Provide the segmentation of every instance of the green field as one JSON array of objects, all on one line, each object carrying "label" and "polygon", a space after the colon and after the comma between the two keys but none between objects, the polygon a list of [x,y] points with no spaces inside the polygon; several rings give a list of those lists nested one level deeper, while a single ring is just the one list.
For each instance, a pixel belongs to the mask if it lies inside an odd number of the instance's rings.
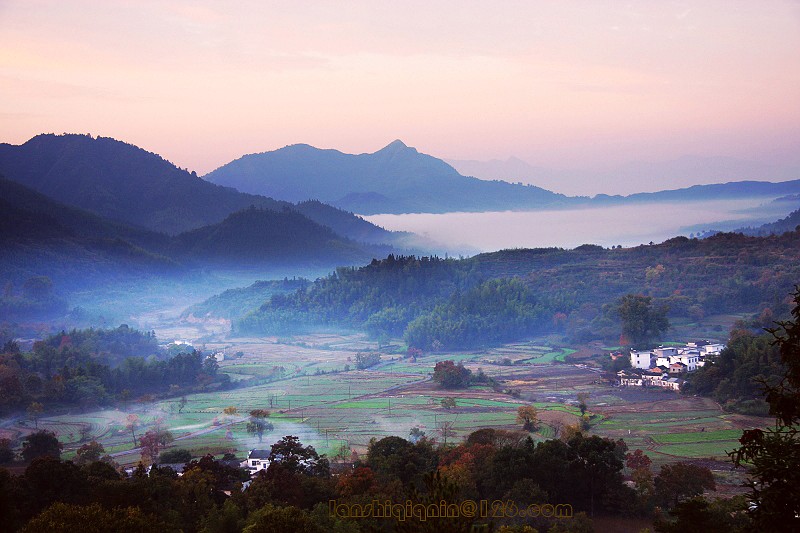
[{"label": "green field", "polygon": [[[43,416],[38,426],[55,431],[65,446],[65,457],[70,458],[82,443],[98,439],[120,464],[135,464],[140,458],[125,420],[130,415],[137,415],[136,437],[159,425],[174,434],[173,447],[187,448],[195,454],[233,452],[242,458],[251,447],[267,447],[283,435],[295,435],[323,453],[334,454],[343,444],[363,454],[371,439],[394,435],[408,437],[411,427],[419,427],[429,437],[444,441],[443,425],[452,426],[453,434],[447,434],[448,443],[458,442],[474,430],[486,427],[520,430],[515,414],[520,405],[531,404],[538,409],[541,422],[532,436],[536,441],[556,437],[560,428],[578,422],[577,392],[589,393],[590,433],[626,441],[631,449],[643,449],[657,464],[687,458],[725,458],[725,451],[734,448],[741,433],[735,415],[724,413],[710,400],[682,397],[674,393],[640,393],[635,399],[601,381],[596,373],[560,362],[575,350],[548,346],[541,342],[517,343],[486,351],[425,355],[416,362],[385,353],[383,362],[369,370],[354,370],[355,355],[371,348],[365,338],[328,336],[321,338],[309,337],[289,343],[269,343],[255,339],[241,340],[218,347],[244,351],[244,358],[223,361],[220,369],[248,387],[189,395],[183,409],[177,397],[146,404],[131,403],[119,409],[105,409],[82,414]],[[502,383],[498,390],[484,385],[458,390],[441,390],[430,378],[436,362],[449,359],[464,363],[474,371],[479,367]],[[247,413],[253,409],[268,409],[274,430],[264,435],[263,443],[246,431]],[[32,424],[23,420],[13,429],[22,435],[32,430]],[[444,397],[454,397],[457,407],[447,410],[440,405]],[[237,415],[226,416],[222,410],[229,406],[238,409]],[[276,365],[287,369],[283,376],[273,376]],[[514,388],[515,396],[497,391]],[[346,364],[353,370],[342,372]]]}]

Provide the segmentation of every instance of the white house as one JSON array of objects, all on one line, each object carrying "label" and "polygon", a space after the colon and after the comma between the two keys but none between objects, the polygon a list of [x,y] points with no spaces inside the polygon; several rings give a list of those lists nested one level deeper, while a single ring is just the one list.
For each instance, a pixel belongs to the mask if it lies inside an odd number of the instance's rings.
[{"label": "white house", "polygon": [[725,348],[725,344],[707,344],[701,347],[701,353],[703,356],[712,355],[717,355]]},{"label": "white house", "polygon": [[248,452],[248,455],[246,461],[242,463],[242,467],[247,468],[251,473],[251,475],[257,473],[258,471],[267,469],[270,463],[269,458],[270,454],[270,450],[261,450],[253,449]]},{"label": "white house", "polygon": [[632,368],[649,369],[652,365],[653,352],[647,351],[636,351],[632,350],[630,355]]}]

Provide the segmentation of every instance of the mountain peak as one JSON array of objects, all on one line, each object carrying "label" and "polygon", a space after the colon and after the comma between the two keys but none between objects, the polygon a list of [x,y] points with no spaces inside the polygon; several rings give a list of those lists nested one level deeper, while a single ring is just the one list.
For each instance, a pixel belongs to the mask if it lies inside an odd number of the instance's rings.
[{"label": "mountain peak", "polygon": [[413,148],[409,148],[405,143],[398,139],[396,139],[389,144],[385,147],[376,153],[394,153],[401,152],[409,150],[415,150]]}]

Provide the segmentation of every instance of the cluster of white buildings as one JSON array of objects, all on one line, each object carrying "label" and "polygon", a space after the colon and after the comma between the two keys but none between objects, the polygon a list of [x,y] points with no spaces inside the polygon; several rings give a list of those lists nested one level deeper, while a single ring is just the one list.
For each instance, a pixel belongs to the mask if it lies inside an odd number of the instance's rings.
[{"label": "cluster of white buildings", "polygon": [[619,386],[660,387],[678,391],[684,380],[679,377],[687,373],[693,372],[704,365],[708,356],[719,354],[725,346],[723,344],[706,342],[691,342],[682,347],[662,347],[649,351],[638,351],[632,350],[629,354],[632,370],[623,370],[617,373]]}]

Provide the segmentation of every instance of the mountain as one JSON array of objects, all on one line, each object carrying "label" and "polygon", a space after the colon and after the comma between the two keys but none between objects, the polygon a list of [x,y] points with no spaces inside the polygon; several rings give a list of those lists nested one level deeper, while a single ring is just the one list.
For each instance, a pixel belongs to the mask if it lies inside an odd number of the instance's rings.
[{"label": "mountain", "polygon": [[374,256],[373,252],[352,241],[344,239],[328,227],[320,225],[297,212],[287,208],[279,212],[251,207],[230,215],[222,222],[183,233],[174,238],[174,244],[177,254],[199,261],[244,264],[315,262],[329,265],[352,264],[369,261]]},{"label": "mountain", "polygon": [[244,156],[204,176],[208,181],[250,193],[266,195],[290,201],[314,199],[360,214],[419,212],[435,212],[525,209],[548,206],[564,201],[567,197],[533,186],[525,186],[498,181],[486,181],[462,175],[444,161],[422,153],[397,140],[375,153],[354,155],[328,149],[324,150],[301,144],[289,146],[275,151]]},{"label": "mountain", "polygon": [[606,169],[563,169],[536,167],[514,156],[504,160],[493,159],[488,161],[466,160],[447,160],[451,165],[462,174],[488,180],[499,179],[511,182],[531,183],[555,191],[571,194],[584,195],[608,193],[603,187],[626,188],[632,192],[660,190],[659,184],[667,183],[677,188],[684,188],[699,184],[711,184],[749,180],[770,181],[782,181],[800,177],[800,168],[774,165],[729,157],[713,156],[685,155],[674,159],[655,161],[632,161]]},{"label": "mountain", "polygon": [[109,138],[67,134],[58,136],[49,134],[37,136],[20,146],[0,144],[0,173],[9,179],[19,182],[60,202],[88,210],[107,218],[172,234],[220,221],[232,212],[254,205],[279,209],[283,206],[274,200],[242,194],[234,190],[213,185],[153,154],[135,146]]},{"label": "mountain", "polygon": [[110,239],[123,240],[153,249],[164,249],[168,247],[169,239],[166,235],[112,221],[85,210],[65,205],[18,183],[0,177],[0,227],[3,231],[0,235],[1,242],[33,242],[48,238],[69,238],[85,240]]},{"label": "mountain", "polygon": [[646,193],[638,193],[625,196],[599,194],[592,198],[593,205],[631,203],[674,202],[690,202],[726,199],[751,198],[775,198],[800,193],[800,180],[793,180],[775,183],[762,181],[743,181],[704,185],[697,185],[685,188]]},{"label": "mountain", "polygon": [[89,212],[62,204],[17,183],[0,178],[0,278],[4,281],[21,282],[28,278],[42,275],[79,284],[102,278],[141,273],[168,274],[179,271],[180,267],[169,255],[171,245],[169,236],[110,221]]},{"label": "mountain", "polygon": [[390,243],[403,236],[386,231],[350,213],[334,209],[319,202],[298,206],[212,184],[154,154],[137,147],[114,139],[71,134],[59,135],[38,135],[22,145],[0,144],[0,175],[33,189],[61,203],[87,210],[105,218],[169,234],[174,234],[220,222],[232,213],[253,206],[280,211],[291,208],[348,238],[371,243]]},{"label": "mountain", "polygon": [[338,234],[359,242],[371,244],[388,244],[403,245],[404,241],[412,234],[404,232],[390,232],[381,227],[375,225],[352,213],[315,200],[308,200],[294,205],[292,209],[302,214],[320,225],[328,227]]}]

